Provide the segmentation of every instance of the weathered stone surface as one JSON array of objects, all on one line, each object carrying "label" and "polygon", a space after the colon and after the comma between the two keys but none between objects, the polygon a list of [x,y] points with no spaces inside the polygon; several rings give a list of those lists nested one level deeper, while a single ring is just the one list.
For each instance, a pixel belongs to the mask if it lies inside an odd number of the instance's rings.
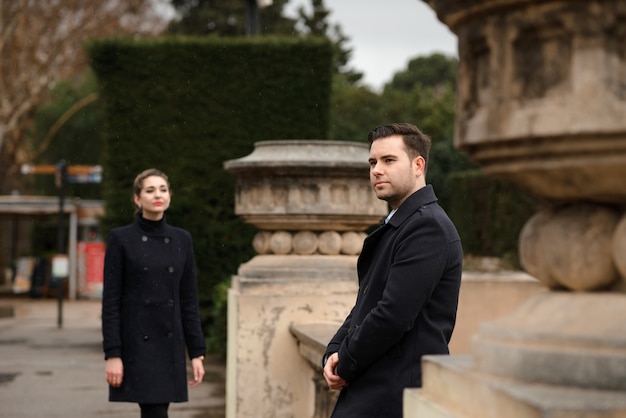
[{"label": "weathered stone surface", "polygon": [[618,278],[611,251],[614,232],[620,216],[614,209],[605,206],[586,204],[573,204],[544,210],[533,216],[525,225],[520,236],[520,260],[525,269],[550,288],[562,286],[568,289],[580,291],[598,289],[613,284]]},{"label": "weathered stone surface", "polygon": [[538,383],[516,382],[509,379],[483,373],[476,365],[469,356],[426,356],[423,362],[423,371],[426,384],[420,389],[406,389],[404,393],[404,418],[621,418],[626,416],[626,398],[622,392],[605,390],[587,390],[558,385],[549,385]]},{"label": "weathered stone surface", "polygon": [[626,295],[613,293],[585,293],[547,292],[534,297],[512,313],[502,318],[483,323],[475,339],[474,356],[477,365],[482,371],[527,382],[534,382],[582,388],[622,391],[626,392],[626,321],[615,321],[615,318],[626,318]]},{"label": "weathered stone surface", "polygon": [[319,239],[319,249],[322,254],[331,255],[336,255],[340,253],[342,246],[342,237],[338,232],[334,231],[327,231],[320,234]]},{"label": "weathered stone surface", "polygon": [[237,178],[235,212],[247,222],[265,230],[309,230],[360,231],[380,221],[387,213],[387,203],[376,198],[369,182],[368,169],[369,147],[367,143],[312,140],[286,140],[282,141],[264,141],[256,143],[254,151],[248,156],[226,162],[223,167]]},{"label": "weathered stone surface", "polygon": [[512,181],[534,195],[553,200],[583,199],[606,202],[626,202],[626,192],[622,179],[626,178],[626,56],[623,46],[626,42],[626,0],[601,0],[579,1],[553,0],[427,0],[439,17],[458,37],[460,57],[456,143],[481,165],[485,172]]},{"label": "weathered stone surface", "polygon": [[280,255],[289,254],[292,250],[292,236],[289,232],[283,231],[277,231],[272,234],[270,238],[270,249],[272,253]]},{"label": "weathered stone surface", "polygon": [[612,249],[612,253],[613,259],[623,281],[626,282],[626,215],[623,215],[615,230],[613,238]]},{"label": "weathered stone surface", "polygon": [[473,360],[464,363],[455,358],[425,358],[423,390],[407,392],[404,417],[437,418],[614,418],[626,416],[626,282],[618,278],[626,276],[626,227],[623,220],[626,198],[626,48],[626,0],[427,0],[439,17],[458,37],[460,59],[455,144],[481,165],[483,172],[512,182],[534,196],[546,207],[527,222],[520,236],[520,259],[526,270],[553,290],[540,294],[504,318],[482,323],[474,339]]},{"label": "weathered stone surface", "polygon": [[285,231],[261,231],[256,234],[253,240],[253,247],[258,254],[274,254],[285,255],[289,254],[306,255],[318,254],[333,255],[343,254],[346,255],[359,255],[363,241],[366,237],[366,233],[351,231],[340,233],[336,231],[308,231],[304,230],[295,232]]},{"label": "weathered stone surface", "polygon": [[341,253],[348,255],[356,255],[360,253],[366,234],[362,232],[344,232],[342,235],[342,240]]},{"label": "weathered stone surface", "polygon": [[293,238],[293,248],[295,253],[301,255],[307,255],[312,254],[316,252],[318,247],[318,239],[316,234],[310,231],[300,231],[295,234]]}]

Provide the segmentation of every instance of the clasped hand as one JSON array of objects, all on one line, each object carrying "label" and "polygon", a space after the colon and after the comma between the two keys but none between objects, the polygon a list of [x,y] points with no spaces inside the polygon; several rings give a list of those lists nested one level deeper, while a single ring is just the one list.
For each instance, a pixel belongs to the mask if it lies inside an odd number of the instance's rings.
[{"label": "clasped hand", "polygon": [[336,369],[339,361],[338,353],[334,353],[329,356],[323,370],[323,375],[327,383],[329,388],[333,390],[341,390],[348,386],[348,382],[343,379],[336,373]]}]

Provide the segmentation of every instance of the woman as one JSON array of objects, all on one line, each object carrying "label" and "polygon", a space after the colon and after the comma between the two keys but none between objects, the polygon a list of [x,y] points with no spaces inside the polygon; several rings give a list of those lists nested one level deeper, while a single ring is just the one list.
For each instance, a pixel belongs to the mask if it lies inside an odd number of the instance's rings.
[{"label": "woman", "polygon": [[106,380],[109,385],[109,400],[139,403],[142,418],[166,418],[169,403],[188,401],[185,350],[191,360],[193,379],[187,383],[192,387],[199,385],[205,373],[203,362],[205,351],[205,342],[200,325],[195,264],[191,235],[185,230],[168,225],[165,220],[165,212],[170,205],[171,193],[167,176],[159,170],[149,169],[139,174],[134,181],[134,202],[138,209],[135,221],[129,225],[113,229],[108,236],[105,258],[102,315],[103,346],[106,362]]}]

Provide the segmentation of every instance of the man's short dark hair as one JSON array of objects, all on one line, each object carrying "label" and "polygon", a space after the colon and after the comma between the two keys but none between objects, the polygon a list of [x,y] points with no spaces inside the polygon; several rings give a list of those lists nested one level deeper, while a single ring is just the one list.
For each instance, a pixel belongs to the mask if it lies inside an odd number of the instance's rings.
[{"label": "man's short dark hair", "polygon": [[431,139],[416,126],[408,123],[393,123],[386,125],[380,126],[371,131],[368,135],[368,141],[371,143],[380,138],[385,138],[391,136],[398,135],[402,137],[408,154],[411,160],[421,155],[424,159],[427,167],[430,148],[431,146]]}]

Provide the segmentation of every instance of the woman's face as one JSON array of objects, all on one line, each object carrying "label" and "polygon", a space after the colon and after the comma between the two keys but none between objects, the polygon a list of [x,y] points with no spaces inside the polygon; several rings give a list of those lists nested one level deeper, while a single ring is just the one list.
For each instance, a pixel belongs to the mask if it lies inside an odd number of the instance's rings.
[{"label": "woman's face", "polygon": [[143,182],[140,194],[134,196],[134,201],[136,205],[141,207],[143,217],[150,220],[160,220],[169,206],[171,201],[170,193],[167,181],[163,178],[159,176],[148,176]]}]

